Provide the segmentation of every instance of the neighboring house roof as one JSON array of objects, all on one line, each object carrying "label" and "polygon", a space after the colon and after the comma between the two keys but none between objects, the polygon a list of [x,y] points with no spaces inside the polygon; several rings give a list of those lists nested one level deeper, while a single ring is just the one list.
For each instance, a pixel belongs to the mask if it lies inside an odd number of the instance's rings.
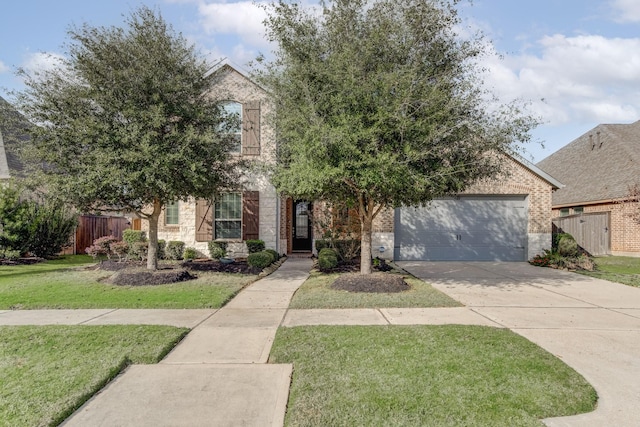
[{"label": "neighboring house roof", "polygon": [[547,182],[551,185],[553,190],[556,190],[564,187],[564,184],[543,170],[519,155],[510,155],[514,160],[522,165],[534,174]]},{"label": "neighboring house roof", "polygon": [[566,185],[554,193],[552,205],[556,207],[595,203],[624,199],[629,193],[630,187],[640,182],[640,121],[629,124],[602,124],[589,131],[538,163],[536,165]]},{"label": "neighboring house roof", "polygon": [[5,179],[19,175],[23,172],[24,166],[19,157],[18,152],[20,145],[29,139],[24,127],[32,126],[15,108],[0,96],[0,179]]}]

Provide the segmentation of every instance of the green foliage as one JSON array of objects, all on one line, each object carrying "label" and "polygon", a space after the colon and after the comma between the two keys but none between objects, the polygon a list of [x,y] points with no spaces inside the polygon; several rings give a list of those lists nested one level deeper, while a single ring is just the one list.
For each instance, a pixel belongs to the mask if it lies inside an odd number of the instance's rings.
[{"label": "green foliage", "polygon": [[[295,198],[336,202],[356,207],[360,218],[363,243],[368,243],[373,220],[383,207],[413,206],[424,204],[434,198],[459,192],[479,179],[495,177],[503,168],[505,157],[495,153],[512,153],[520,143],[529,141],[529,131],[538,123],[524,113],[519,103],[487,106],[484,102],[492,96],[484,92],[478,68],[486,43],[479,37],[458,38],[456,28],[460,23],[454,4],[443,1],[413,0],[399,2],[395,0],[340,0],[321,4],[323,14],[309,12],[297,4],[280,1],[267,8],[267,39],[278,44],[274,60],[256,70],[258,80],[269,88],[278,108],[275,121],[279,139],[279,161],[272,180],[278,190]],[[361,255],[363,273],[370,273],[369,248],[363,247]]]},{"label": "green foliage", "polygon": [[340,260],[350,260],[356,257],[360,254],[360,248],[361,244],[359,240],[351,239],[336,239],[332,240],[315,240],[315,245],[316,249],[319,253],[323,248],[331,248],[335,250]]},{"label": "green foliage", "polygon": [[219,259],[225,257],[226,255],[227,242],[217,241],[211,241],[207,243],[210,257],[214,259]]},{"label": "green foliage", "polygon": [[575,257],[580,254],[580,250],[578,245],[574,238],[569,234],[560,234],[557,240],[557,250],[559,254],[565,257]]},{"label": "green foliage", "polygon": [[335,250],[330,248],[324,248],[318,252],[318,266],[321,271],[329,270],[337,266],[338,262],[338,258],[337,254]]},{"label": "green foliage", "polygon": [[166,255],[168,259],[173,260],[183,260],[183,254],[185,247],[185,243],[181,241],[168,241],[166,249]]},{"label": "green foliage", "polygon": [[192,247],[186,247],[183,252],[183,259],[186,260],[192,260],[197,258],[198,257],[198,253],[196,249]]},{"label": "green foliage", "polygon": [[275,261],[274,257],[271,253],[264,251],[256,252],[248,254],[247,262],[250,266],[260,268],[265,268],[271,264]]},{"label": "green foliage", "polygon": [[[156,242],[158,220],[163,204],[191,196],[208,198],[217,190],[237,186],[239,173],[244,163],[242,159],[232,159],[230,152],[235,140],[226,131],[237,125],[237,118],[225,114],[221,103],[229,97],[226,93],[211,91],[211,85],[216,82],[216,74],[207,77],[210,65],[183,36],[178,33],[154,10],[142,5],[126,17],[123,27],[93,27],[87,24],[71,28],[63,59],[50,68],[33,72],[23,69],[20,73],[27,89],[15,94],[15,106],[33,123],[47,124],[28,129],[33,143],[27,153],[30,163],[50,166],[39,172],[44,183],[61,197],[73,203],[82,211],[92,211],[117,207],[139,213],[149,221],[149,239]],[[148,268],[157,267],[156,248],[152,247]],[[153,212],[143,211],[153,205]]]},{"label": "green foliage", "polygon": [[560,269],[586,271],[593,271],[596,267],[594,260],[589,256],[585,254],[581,254],[577,251],[571,255],[564,255],[557,251],[553,250],[544,250],[544,254],[539,254],[533,257],[529,262],[531,265],[543,267],[548,267]]},{"label": "green foliage", "polygon": [[278,261],[280,257],[280,256],[276,250],[272,249],[268,248],[270,249],[265,249],[265,252],[267,252],[271,254],[273,256],[274,260],[274,261]]},{"label": "green foliage", "polygon": [[147,241],[146,235],[144,231],[128,229],[123,231],[123,239],[130,247],[136,242],[143,242]]},{"label": "green foliage", "polygon": [[0,249],[18,252],[22,255],[28,252],[40,257],[51,257],[62,251],[68,245],[77,224],[77,216],[71,212],[60,202],[49,198],[29,199],[23,196],[23,191],[16,187],[8,186],[0,188]]},{"label": "green foliage", "polygon": [[148,254],[149,250],[149,241],[135,241],[130,247],[129,252],[129,256],[143,261],[147,259]]},{"label": "green foliage", "polygon": [[148,250],[148,242],[145,231],[128,229],[123,231],[123,241],[127,244],[128,248],[128,254],[127,254],[130,259],[141,260],[147,259],[146,258]]},{"label": "green foliage", "polygon": [[165,259],[166,257],[166,241],[161,239],[159,239],[158,242],[158,251],[157,255],[159,259]]},{"label": "green foliage", "polygon": [[247,240],[245,241],[249,254],[254,253],[262,251],[265,249],[265,243],[263,240],[255,239],[253,240]]}]

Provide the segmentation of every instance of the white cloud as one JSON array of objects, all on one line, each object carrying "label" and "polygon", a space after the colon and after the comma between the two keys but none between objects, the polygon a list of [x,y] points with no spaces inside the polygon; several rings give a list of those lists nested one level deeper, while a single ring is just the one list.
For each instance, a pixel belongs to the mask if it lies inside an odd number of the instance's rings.
[{"label": "white cloud", "polygon": [[264,29],[263,22],[266,17],[266,13],[260,3],[256,3],[249,1],[242,1],[233,3],[201,3],[198,8],[204,30],[209,34],[235,34],[244,42],[254,46],[267,46],[267,42],[264,37]]},{"label": "white cloud", "polygon": [[0,73],[4,73],[9,71],[9,67],[5,65],[1,60],[0,63]]},{"label": "white cloud", "polygon": [[32,74],[49,70],[59,66],[64,58],[62,55],[55,53],[40,52],[28,55],[22,65],[22,68],[30,74]]},{"label": "white cloud", "polygon": [[640,39],[607,38],[599,36],[585,36],[567,37],[563,35],[546,36],[538,42],[541,54],[525,54],[510,56],[501,61],[494,56],[486,64],[490,71],[485,80],[495,93],[503,100],[521,98],[532,101],[533,112],[539,115],[550,124],[556,125],[574,122],[627,122],[637,120],[640,116]]},{"label": "white cloud", "polygon": [[613,0],[611,4],[615,12],[615,19],[620,22],[640,22],[640,2],[637,0]]}]

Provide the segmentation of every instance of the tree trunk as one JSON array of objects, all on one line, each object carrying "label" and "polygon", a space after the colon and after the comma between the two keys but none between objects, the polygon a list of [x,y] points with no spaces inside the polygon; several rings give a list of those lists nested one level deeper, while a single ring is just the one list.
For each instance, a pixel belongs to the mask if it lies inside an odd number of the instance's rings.
[{"label": "tree trunk", "polygon": [[371,212],[365,212],[365,214],[361,216],[361,263],[360,274],[364,275],[372,273],[371,250],[372,236],[372,230],[373,216]]},{"label": "tree trunk", "polygon": [[162,208],[162,205],[159,200],[155,199],[153,205],[153,212],[147,217],[149,224],[149,235],[147,265],[147,270],[157,270],[158,266],[158,223]]}]

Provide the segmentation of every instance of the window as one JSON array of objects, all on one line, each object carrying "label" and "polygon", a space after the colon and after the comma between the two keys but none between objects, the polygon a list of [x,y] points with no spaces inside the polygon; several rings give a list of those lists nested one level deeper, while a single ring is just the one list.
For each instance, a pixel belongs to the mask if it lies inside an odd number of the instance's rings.
[{"label": "window", "polygon": [[241,149],[242,129],[242,104],[235,102],[226,102],[223,106],[224,110],[224,114],[229,117],[229,120],[233,120],[233,125],[228,129],[229,135],[233,138],[234,142],[231,149],[231,152],[239,153]]},{"label": "window", "polygon": [[179,202],[169,202],[165,207],[165,225],[179,225]]},{"label": "window", "polygon": [[582,207],[576,207],[574,208],[573,209],[573,214],[580,214],[584,212],[584,208]]},{"label": "window", "polygon": [[242,195],[239,193],[223,193],[215,200],[215,216],[214,239],[242,239]]},{"label": "window", "polygon": [[570,209],[568,208],[564,208],[560,209],[560,215],[561,217],[568,216],[570,212]]}]

